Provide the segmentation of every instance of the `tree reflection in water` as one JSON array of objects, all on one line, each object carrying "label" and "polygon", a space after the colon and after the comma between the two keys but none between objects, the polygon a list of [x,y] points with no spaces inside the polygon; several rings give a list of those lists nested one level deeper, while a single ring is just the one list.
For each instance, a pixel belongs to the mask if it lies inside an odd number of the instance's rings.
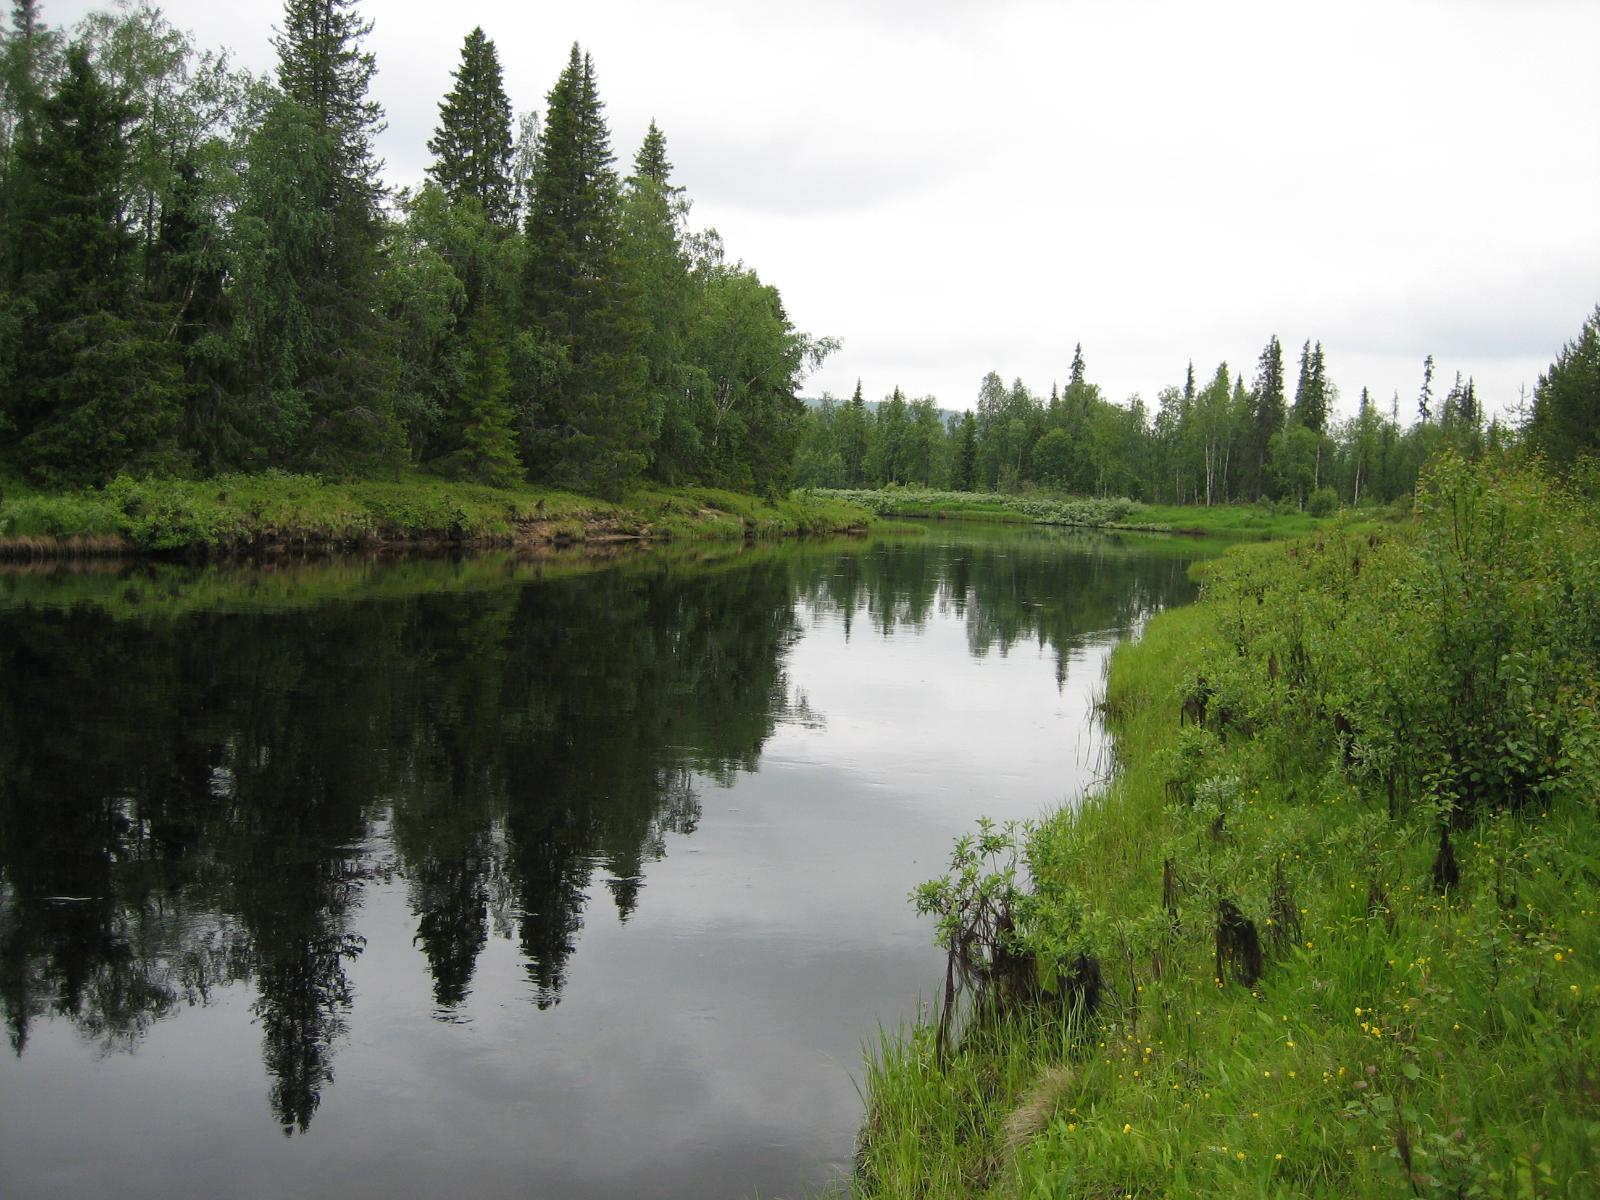
[{"label": "tree reflection in water", "polygon": [[[649,864],[701,820],[695,780],[725,783],[754,765],[779,720],[823,722],[785,677],[786,653],[800,635],[799,613],[840,613],[854,637],[922,627],[936,611],[964,618],[972,653],[1004,652],[1027,638],[1055,649],[1059,677],[1089,634],[1127,625],[1185,588],[1181,558],[1128,561],[1111,542],[1049,538],[953,546],[917,542],[760,548],[705,566],[649,556],[586,575],[523,581],[501,563],[405,565],[408,595],[249,610],[261,575],[144,569],[72,586],[72,606],[45,603],[61,581],[8,581],[0,625],[0,981],[0,1004],[13,1052],[24,1054],[33,1023],[61,1018],[109,1051],[134,1049],[151,1024],[240,981],[252,985],[273,1114],[286,1133],[307,1129],[334,1074],[334,1049],[354,1018],[349,966],[363,951],[360,898],[373,879],[401,876],[438,1015],[447,1019],[470,997],[476,965],[494,933],[519,946],[534,1004],[557,1004],[598,877],[623,921],[642,903]],[[329,567],[365,584],[383,568]],[[434,586],[477,571],[475,587]],[[184,608],[185,588],[206,601]]]}]

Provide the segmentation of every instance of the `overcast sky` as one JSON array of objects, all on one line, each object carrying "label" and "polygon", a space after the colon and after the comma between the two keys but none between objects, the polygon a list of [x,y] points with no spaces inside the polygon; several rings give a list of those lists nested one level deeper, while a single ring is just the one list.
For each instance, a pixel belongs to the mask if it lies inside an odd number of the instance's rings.
[{"label": "overcast sky", "polygon": [[[1250,374],[1269,335],[1281,337],[1292,381],[1302,341],[1320,338],[1347,413],[1366,384],[1384,402],[1398,388],[1405,419],[1413,417],[1424,355],[1434,354],[1443,386],[1457,370],[1475,377],[1489,409],[1511,407],[1600,301],[1600,4],[1592,0],[1286,2],[915,0],[464,2],[365,0],[389,127],[379,144],[393,185],[416,183],[464,33],[478,23],[497,44],[514,107],[540,110],[574,40],[592,52],[620,166],[626,168],[651,117],[661,125],[696,224],[717,227],[730,251],[779,287],[799,328],[840,338],[844,347],[801,390],[848,395],[859,376],[869,399],[896,387],[965,409],[989,369],[1048,393],[1081,341],[1091,378],[1116,400],[1179,383],[1191,358],[1203,382],[1221,359]],[[206,47],[229,47],[244,66],[267,70],[282,6],[272,0],[172,0],[161,8]],[[67,26],[96,4],[43,1],[45,19]]]}]

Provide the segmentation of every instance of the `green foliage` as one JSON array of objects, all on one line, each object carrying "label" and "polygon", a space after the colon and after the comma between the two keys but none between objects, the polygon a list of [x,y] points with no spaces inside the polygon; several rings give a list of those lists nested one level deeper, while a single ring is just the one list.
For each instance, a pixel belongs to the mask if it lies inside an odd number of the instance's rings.
[{"label": "green foliage", "polygon": [[1578,338],[1567,344],[1538,382],[1527,430],[1530,443],[1555,463],[1566,467],[1581,456],[1600,454],[1600,305],[1583,324]]},{"label": "green foliage", "polygon": [[911,898],[919,915],[936,917],[935,940],[947,953],[945,984],[937,1022],[935,1048],[940,1061],[947,1055],[957,1003],[963,992],[972,995],[974,1003],[993,1005],[1006,981],[1007,965],[1017,960],[1022,948],[1017,936],[1018,874],[1019,843],[1016,826],[1000,828],[981,818],[977,835],[959,838],[951,854],[949,874],[920,885]]},{"label": "green foliage", "polygon": [[16,341],[8,352],[15,384],[7,419],[16,440],[12,460],[36,479],[58,485],[98,480],[119,469],[146,468],[170,461],[178,416],[184,403],[181,363],[161,332],[169,313],[137,296],[133,257],[137,246],[121,225],[123,172],[128,153],[122,137],[136,110],[99,77],[84,46],[73,46],[66,55],[66,73],[55,93],[42,105],[38,135],[20,155],[31,185],[17,218],[28,248],[22,254],[21,300],[7,306]]},{"label": "green foliage", "polygon": [[1448,455],[1438,461],[1418,493],[1419,528],[1383,537],[1336,531],[1309,546],[1263,548],[1209,577],[1208,594],[1227,615],[1223,625],[1234,645],[1255,647],[1255,656],[1210,664],[1225,702],[1257,722],[1283,724],[1291,713],[1299,737],[1315,740],[1338,728],[1353,773],[1444,809],[1544,802],[1558,788],[1586,788],[1593,775],[1595,647],[1600,646],[1592,518],[1582,505],[1528,469],[1474,467]]},{"label": "green foliage", "polygon": [[510,169],[512,155],[511,104],[503,88],[502,73],[494,42],[486,37],[481,27],[474,27],[463,43],[460,66],[452,73],[456,83],[439,105],[439,125],[427,148],[436,158],[427,173],[454,202],[473,201],[496,226],[508,227],[512,218],[512,203]]},{"label": "green foliage", "polygon": [[624,190],[621,217],[622,252],[632,294],[641,314],[641,349],[645,363],[644,421],[652,441],[650,474],[666,483],[697,477],[704,471],[703,407],[691,389],[687,346],[696,292],[685,242],[688,204],[681,189],[672,183],[664,136],[652,120]]},{"label": "green foliage", "polygon": [[522,475],[513,426],[513,412],[508,396],[511,385],[505,336],[487,309],[478,315],[467,337],[468,366],[461,403],[467,417],[460,459],[464,477],[495,486],[508,487],[516,484]]},{"label": "green foliage", "polygon": [[[1600,847],[1599,641],[1596,628],[1594,511],[1535,472],[1472,464],[1446,455],[1425,480],[1414,527],[1358,533],[1341,524],[1296,543],[1239,547],[1205,565],[1203,604],[1164,614],[1115,654],[1104,703],[1117,735],[1118,772],[1108,790],[1045,820],[1027,843],[1028,893],[1008,897],[1028,946],[1091,950],[1105,962],[1110,1000],[1091,1027],[1074,1029],[1047,1005],[967,1037],[945,1063],[931,1054],[932,1028],[885,1043],[869,1066],[862,1195],[1100,1196],[1104,1195],[1583,1196],[1600,1180],[1594,1081],[1600,1074],[1600,915],[1592,902]],[[1222,930],[1246,925],[1259,946],[1262,973],[1249,987],[1235,982],[1239,960]],[[1453,870],[1441,877],[1441,842],[1453,848]]]},{"label": "green foliage", "polygon": [[[372,26],[355,14],[354,0],[286,0],[284,24],[275,42],[279,57],[278,78],[283,96],[268,118],[279,123],[251,159],[245,211],[256,220],[249,256],[258,287],[268,300],[253,332],[263,336],[262,355],[272,365],[261,400],[273,432],[293,434],[288,461],[333,471],[368,470],[396,465],[403,448],[403,432],[395,416],[394,330],[379,316],[377,291],[381,185],[370,142],[383,121],[381,107],[366,94],[376,69],[373,55],[361,47]],[[277,466],[285,459],[281,452],[268,457]]]},{"label": "green foliage", "polygon": [[554,370],[534,388],[525,441],[527,459],[536,477],[579,482],[613,495],[628,486],[645,466],[642,379],[644,363],[637,349],[637,312],[627,287],[620,252],[620,195],[592,60],[574,43],[566,68],[551,91],[526,225],[527,259],[524,288],[525,315]]},{"label": "green foliage", "polygon": [[349,218],[354,229],[365,223],[382,188],[377,179],[378,165],[372,154],[371,139],[382,126],[382,107],[367,95],[377,68],[373,54],[361,47],[373,25],[356,14],[355,0],[285,0],[283,23],[273,42],[278,55],[277,80],[285,98],[305,111],[313,128],[327,133],[330,169],[317,182],[312,196],[325,209]]},{"label": "green foliage", "polygon": [[[66,494],[42,494],[8,483],[0,497],[0,539],[120,537],[139,550],[212,554],[273,547],[334,548],[392,540],[539,544],[554,532],[566,532],[572,541],[584,541],[592,528],[601,533],[707,540],[779,537],[863,528],[869,518],[861,507],[799,495],[771,500],[723,490],[700,488],[635,493],[622,506],[551,489],[446,480],[419,474],[351,481],[269,470],[255,473],[222,474],[203,480],[118,476],[101,488]],[[29,545],[29,552],[48,552],[49,546]]]},{"label": "green foliage", "polygon": [[9,499],[0,510],[0,539],[25,539],[46,538],[64,541],[71,538],[121,537],[127,530],[123,514],[97,492],[65,495],[28,494]]},{"label": "green foliage", "polygon": [[689,387],[702,415],[699,435],[703,448],[702,478],[726,486],[769,494],[787,487],[799,438],[803,407],[794,394],[797,381],[807,368],[818,364],[835,347],[831,339],[813,339],[793,329],[777,292],[746,267],[722,263],[719,252],[701,263],[697,272],[698,295],[689,333]]},{"label": "green foliage", "polygon": [[[87,16],[68,60],[31,0],[18,0],[0,52],[0,459],[54,486],[100,482],[118,473],[308,469],[343,476],[394,472],[409,458],[436,471],[507,480],[527,473],[621,496],[647,468],[663,483],[709,482],[779,494],[789,482],[799,436],[798,378],[833,346],[792,329],[776,291],[743,265],[726,263],[715,233],[692,234],[660,129],[650,125],[624,192],[617,184],[592,62],[575,47],[543,123],[526,114],[515,146],[496,48],[479,28],[469,33],[433,139],[432,182],[386,211],[373,140],[383,121],[369,88],[377,66],[355,0],[287,0],[277,36],[276,87],[234,69],[140,2]],[[943,439],[923,429],[910,447],[919,479],[933,475]],[[516,464],[505,453],[506,401],[518,443]],[[494,347],[472,333],[481,318],[495,326]]]},{"label": "green foliage", "polygon": [[1048,524],[1100,527],[1120,524],[1138,512],[1138,506],[1125,499],[1067,498],[1063,499],[990,493],[946,492],[923,488],[908,487],[877,489],[844,489],[827,491],[823,494],[866,507],[880,516],[968,516],[986,519],[1025,520]]}]

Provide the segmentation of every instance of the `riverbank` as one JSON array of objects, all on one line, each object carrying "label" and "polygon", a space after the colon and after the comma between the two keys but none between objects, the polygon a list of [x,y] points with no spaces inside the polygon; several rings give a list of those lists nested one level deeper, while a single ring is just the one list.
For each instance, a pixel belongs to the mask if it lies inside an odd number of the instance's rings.
[{"label": "riverbank", "polygon": [[0,557],[18,558],[166,554],[194,556],[416,547],[531,548],[632,540],[737,540],[859,530],[872,519],[865,509],[838,501],[804,496],[772,499],[708,488],[641,490],[616,503],[548,489],[506,489],[447,481],[418,474],[379,480],[332,481],[313,476],[269,472],[193,480],[117,478],[103,488],[64,494],[34,493],[9,483],[0,506]]},{"label": "riverbank", "polygon": [[[966,957],[987,994],[942,1062],[933,1023],[885,1040],[868,1064],[857,1192],[867,1196],[1580,1196],[1600,1189],[1600,786],[1600,722],[1596,716],[1600,583],[1593,512],[1534,475],[1443,464],[1421,493],[1416,526],[1378,533],[1335,526],[1301,542],[1240,547],[1207,566],[1203,603],[1161,615],[1114,657],[1104,703],[1120,762],[1110,787],[1019,835],[996,833],[966,849],[952,878],[920,894],[948,939],[971,948],[1001,928],[1002,955]],[[1024,890],[1004,870],[1014,852],[1034,885]]]},{"label": "riverbank", "polygon": [[[1280,538],[1303,535],[1327,524],[1332,514],[1317,515],[1267,503],[1202,506],[1149,505],[1123,498],[1078,497],[1065,495],[951,492],[915,487],[895,487],[875,489],[814,489],[805,494],[819,498],[858,505],[881,517],[1049,524],[1112,530],[1203,535],[1233,535]],[[1362,516],[1386,518],[1394,514],[1372,510]]]}]

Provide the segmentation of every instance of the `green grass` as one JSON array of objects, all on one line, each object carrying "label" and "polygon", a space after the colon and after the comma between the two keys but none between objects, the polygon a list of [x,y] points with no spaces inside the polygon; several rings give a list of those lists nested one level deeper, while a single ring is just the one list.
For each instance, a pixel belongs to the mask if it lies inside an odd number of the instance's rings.
[{"label": "green grass", "polygon": [[345,548],[399,542],[444,542],[492,545],[528,540],[584,541],[593,537],[736,538],[775,536],[859,528],[870,518],[864,510],[837,501],[783,498],[773,500],[711,489],[644,490],[618,504],[545,488],[502,489],[412,474],[390,479],[334,481],[315,476],[268,472],[251,475],[224,475],[201,481],[119,477],[100,489],[48,495],[8,484],[0,504],[0,545],[48,553],[52,541],[99,539],[98,549],[126,548],[146,552],[224,552],[255,547]]},{"label": "green grass", "polygon": [[[816,490],[810,495],[836,498],[868,508],[877,515],[914,518],[1067,525],[1137,531],[1267,537],[1296,537],[1326,525],[1330,518],[1313,516],[1290,505],[1269,503],[1205,506],[1153,506],[1117,497],[1101,498],[1045,493],[1014,494],[949,492],[911,486],[874,489]],[[1364,517],[1394,519],[1402,514],[1363,509]]]},{"label": "green grass", "polygon": [[1278,538],[1302,535],[1327,524],[1328,518],[1315,517],[1307,513],[1265,504],[1245,504],[1206,506],[1176,506],[1139,504],[1124,522],[1127,527],[1143,527],[1183,533],[1220,534]]},{"label": "green grass", "polygon": [[799,491],[786,498],[765,498],[709,487],[687,487],[671,490],[643,490],[630,497],[628,505],[648,518],[656,536],[700,538],[809,535],[864,528],[871,518],[862,506]]},{"label": "green grass", "polygon": [[1131,500],[1110,498],[953,492],[910,486],[893,486],[879,489],[811,490],[807,495],[829,498],[869,509],[878,516],[889,516],[1069,525],[1101,528],[1114,527],[1137,508]]},{"label": "green grass", "polygon": [[[1445,891],[1435,881],[1439,814],[1423,773],[1392,816],[1382,792],[1341,761],[1320,717],[1283,685],[1292,659],[1266,647],[1288,627],[1305,632],[1312,674],[1363,646],[1326,633],[1310,618],[1325,604],[1329,622],[1364,605],[1419,603],[1395,565],[1431,550],[1427,525],[1384,539],[1347,530],[1301,544],[1234,551],[1204,568],[1220,585],[1203,604],[1163,614],[1113,656],[1104,703],[1121,765],[1109,788],[1050,817],[1023,839],[1032,882],[1016,903],[1026,948],[1097,954],[1108,984],[1100,1014],[1078,1030],[1051,1004],[972,1024],[947,1063],[937,1063],[926,1026],[889,1037],[869,1055],[859,1195],[878,1196],[1108,1197],[1117,1196],[1592,1196],[1600,1194],[1600,824],[1591,777],[1594,686],[1550,694],[1575,708],[1562,766],[1529,804],[1472,807],[1451,837],[1461,880]],[[1263,697],[1227,738],[1179,720],[1197,671],[1255,661]],[[1233,895],[1264,939],[1267,969],[1252,987],[1216,973],[1216,895]],[[1567,527],[1569,586],[1590,586],[1592,537],[1577,522]],[[1307,582],[1305,604],[1270,621],[1271,580],[1321,579],[1332,601]],[[1164,861],[1174,862],[1176,914],[1163,907]],[[1496,549],[1497,577],[1513,569]],[[1247,600],[1266,586],[1269,604]]]}]

